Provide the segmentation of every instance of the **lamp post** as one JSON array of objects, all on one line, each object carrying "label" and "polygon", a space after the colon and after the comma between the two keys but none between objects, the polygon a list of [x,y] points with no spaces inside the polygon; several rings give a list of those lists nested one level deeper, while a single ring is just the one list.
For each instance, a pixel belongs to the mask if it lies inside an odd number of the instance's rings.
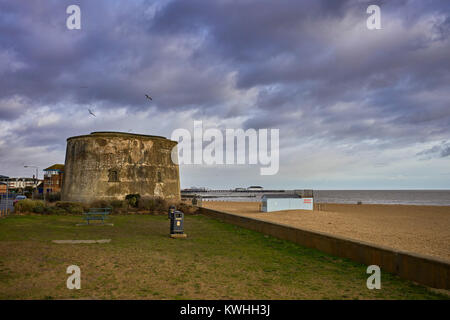
[{"label": "lamp post", "polygon": [[[35,168],[36,170],[35,183],[37,189],[38,173],[38,167],[36,166],[26,165],[23,167],[28,168]],[[34,199],[34,190],[32,193],[32,199]]]}]

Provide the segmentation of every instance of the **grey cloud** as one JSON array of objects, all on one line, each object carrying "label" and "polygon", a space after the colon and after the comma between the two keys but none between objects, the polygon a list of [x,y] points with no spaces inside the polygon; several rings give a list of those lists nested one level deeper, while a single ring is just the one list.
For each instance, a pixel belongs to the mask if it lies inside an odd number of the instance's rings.
[{"label": "grey cloud", "polygon": [[183,50],[189,50],[189,43],[182,44],[184,40],[173,37],[162,37],[155,33],[146,32],[146,26],[151,22],[142,14],[145,3],[139,5],[125,5],[121,3],[99,2],[94,3],[81,1],[83,22],[81,31],[70,31],[65,28],[65,7],[69,2],[60,1],[47,3],[41,1],[30,4],[20,3],[4,5],[0,20],[1,27],[5,27],[8,32],[2,35],[2,47],[14,49],[26,66],[20,70],[6,74],[1,84],[3,89],[0,96],[8,96],[14,94],[30,98],[43,104],[52,104],[63,101],[75,103],[108,104],[108,108],[127,107],[137,109],[146,109],[149,105],[143,94],[148,92],[154,96],[154,104],[161,109],[206,106],[211,103],[217,103],[224,99],[223,86],[223,71],[218,68],[212,70],[207,61],[195,62],[188,53],[183,58]]},{"label": "grey cloud", "polygon": [[[212,3],[202,7],[189,6],[184,3],[173,2],[159,17],[157,25],[167,32],[206,32],[208,49],[214,51],[239,70],[237,86],[241,88],[260,88],[259,98],[255,107],[272,111],[266,112],[262,110],[246,122],[245,127],[275,126],[292,127],[309,136],[318,133],[330,139],[376,139],[396,141],[400,144],[438,139],[448,134],[449,123],[448,102],[416,101],[411,96],[419,92],[438,89],[442,91],[447,83],[450,65],[448,55],[450,46],[445,37],[424,36],[410,32],[429,14],[448,14],[448,3],[423,4],[416,1],[381,2],[386,18],[399,19],[404,25],[404,30],[386,30],[386,35],[374,47],[369,31],[362,32],[360,41],[347,47],[331,42],[322,25],[338,26],[343,15],[360,21],[364,30],[365,15],[361,14],[367,3],[352,6],[345,2],[338,2],[343,11],[324,10],[320,5],[302,11],[304,3],[294,4],[283,2],[268,9],[268,3],[260,1],[258,13],[252,14],[253,8],[244,4],[240,6],[226,2],[219,6]],[[359,103],[359,108],[337,112],[332,112],[336,104],[349,102]],[[301,129],[297,121],[286,121],[298,110],[304,111]],[[344,28],[342,41],[346,41]],[[276,87],[267,91],[265,87]],[[433,30],[442,25],[434,25]],[[441,33],[447,31],[439,27]]]},{"label": "grey cloud", "polygon": [[[368,147],[365,141],[372,141],[370,147],[381,150],[394,149],[413,145],[418,142],[433,144],[450,136],[450,97],[447,86],[450,81],[450,1],[376,1],[381,6],[383,30],[370,31],[365,28],[366,7],[374,1],[275,1],[270,0],[225,1],[78,1],[82,9],[82,31],[70,31],[65,28],[66,8],[72,1],[0,1],[0,123],[13,124],[0,138],[14,139],[21,147],[43,146],[51,150],[63,150],[65,137],[100,127],[114,130],[117,123],[111,120],[88,125],[78,111],[90,107],[105,113],[125,109],[130,114],[155,108],[159,116],[171,111],[192,111],[192,120],[242,118],[243,128],[279,128],[282,147],[296,148],[296,141],[321,141],[322,146],[348,143],[350,152]],[[72,120],[40,127],[34,122],[25,122],[23,115],[44,109]],[[442,148],[429,154],[444,156],[449,149]],[[142,119],[151,130],[153,119]],[[152,103],[145,99],[145,92],[153,96]]]},{"label": "grey cloud", "polygon": [[443,141],[440,145],[436,145],[428,149],[426,149],[416,154],[417,156],[421,156],[423,159],[440,158],[444,158],[450,156],[450,142],[446,141]]}]

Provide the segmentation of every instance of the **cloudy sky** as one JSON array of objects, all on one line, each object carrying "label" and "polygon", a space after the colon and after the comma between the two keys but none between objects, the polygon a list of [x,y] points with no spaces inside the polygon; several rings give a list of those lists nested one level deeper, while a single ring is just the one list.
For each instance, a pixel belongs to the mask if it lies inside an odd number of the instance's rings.
[{"label": "cloudy sky", "polygon": [[[270,188],[357,189],[450,189],[450,0],[351,1],[217,0],[128,1],[0,0],[0,174],[11,176],[31,176],[35,172],[22,165],[35,165],[42,169],[54,163],[64,163],[66,137],[105,130],[170,136],[178,128],[192,129],[194,120],[203,122],[205,128],[280,129],[280,169],[277,175],[260,176],[260,165],[196,166],[180,166],[181,186],[234,187],[258,184]],[[66,8],[73,3],[81,7],[81,30],[68,30]],[[373,3],[381,7],[381,30],[368,30],[366,8]],[[145,92],[153,97],[152,102],[144,97]],[[89,116],[88,108],[97,116]]]}]

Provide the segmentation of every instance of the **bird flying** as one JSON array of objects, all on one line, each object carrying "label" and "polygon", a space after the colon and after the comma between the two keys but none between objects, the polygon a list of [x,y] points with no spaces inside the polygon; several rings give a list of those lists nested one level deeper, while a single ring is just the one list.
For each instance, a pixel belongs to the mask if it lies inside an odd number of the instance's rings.
[{"label": "bird flying", "polygon": [[150,96],[147,94],[145,94],[146,98],[150,100],[152,100],[151,96]]},{"label": "bird flying", "polygon": [[95,117],[97,116],[89,109],[88,108],[89,113]]}]

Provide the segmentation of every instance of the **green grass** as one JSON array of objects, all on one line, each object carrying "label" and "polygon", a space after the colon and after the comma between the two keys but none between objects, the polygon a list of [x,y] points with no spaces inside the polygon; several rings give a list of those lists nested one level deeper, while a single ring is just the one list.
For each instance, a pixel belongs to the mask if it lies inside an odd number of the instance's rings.
[{"label": "green grass", "polygon": [[[12,216],[0,220],[0,299],[213,299],[448,299],[448,296],[401,279],[388,273],[382,273],[382,290],[369,290],[366,286],[366,266],[277,239],[202,216],[187,216],[185,223],[188,239],[172,239],[168,237],[169,225],[166,216],[154,216],[136,215],[110,217],[115,226],[75,226],[82,221],[80,216]],[[81,268],[81,290],[66,289],[66,268],[73,263]],[[64,239],[113,239],[109,244],[54,244],[50,241]]]}]

